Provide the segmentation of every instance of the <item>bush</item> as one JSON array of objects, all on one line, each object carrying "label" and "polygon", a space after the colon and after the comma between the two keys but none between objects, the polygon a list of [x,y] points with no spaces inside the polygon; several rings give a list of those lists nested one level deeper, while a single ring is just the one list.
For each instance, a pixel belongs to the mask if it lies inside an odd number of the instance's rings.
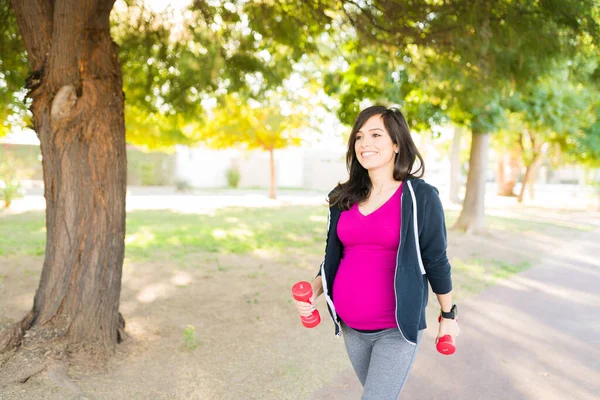
[{"label": "bush", "polygon": [[4,201],[4,208],[9,208],[13,200],[24,196],[19,177],[20,164],[17,159],[13,157],[11,153],[7,152],[0,162],[0,200]]},{"label": "bush", "polygon": [[189,191],[192,187],[190,183],[186,180],[181,178],[175,180],[175,185],[177,193],[178,192],[185,192]]},{"label": "bush", "polygon": [[196,329],[193,325],[188,325],[183,332],[184,339],[185,343],[187,349],[191,351],[196,349],[200,344],[200,342],[197,336]]},{"label": "bush", "polygon": [[0,180],[0,200],[4,200],[4,208],[9,208],[13,200],[20,198],[24,196],[20,181],[11,179],[6,181]]},{"label": "bush", "polygon": [[227,178],[228,186],[233,188],[237,188],[239,184],[241,176],[239,169],[235,168],[232,167],[227,170],[226,174]]}]

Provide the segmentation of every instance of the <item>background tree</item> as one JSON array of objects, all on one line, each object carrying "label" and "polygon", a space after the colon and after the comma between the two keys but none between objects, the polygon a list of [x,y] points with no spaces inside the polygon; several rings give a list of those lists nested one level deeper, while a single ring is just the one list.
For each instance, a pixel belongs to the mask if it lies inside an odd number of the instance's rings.
[{"label": "background tree", "polygon": [[527,91],[522,91],[520,99],[516,101],[520,110],[519,114],[521,122],[515,129],[518,133],[518,142],[520,147],[525,170],[518,198],[519,203],[523,201],[525,191],[528,185],[533,199],[533,185],[534,179],[549,150],[556,148],[555,144],[568,143],[582,131],[592,125],[597,118],[594,112],[594,97],[598,96],[581,84],[573,83],[567,70],[556,68],[551,77],[543,77]]},{"label": "background tree", "polygon": [[260,149],[269,153],[270,176],[269,193],[269,198],[276,199],[276,185],[275,150],[301,144],[300,129],[306,126],[307,119],[306,114],[282,109],[280,104],[264,105],[257,101],[249,101],[236,96],[228,96],[223,104],[215,109],[214,113],[200,132],[203,141],[212,148],[229,148]]},{"label": "background tree", "polygon": [[[597,43],[600,37],[598,24],[599,4],[592,1],[544,2],[515,2],[504,0],[474,3],[467,1],[435,2],[411,2],[380,0],[362,4],[352,1],[342,1],[338,13],[343,23],[349,24],[357,31],[362,59],[367,60],[374,54],[402,58],[416,85],[421,85],[426,96],[435,100],[456,125],[465,125],[472,133],[470,158],[465,199],[455,228],[470,231],[482,230],[485,226],[484,204],[487,163],[490,136],[506,125],[505,101],[515,89],[553,69],[553,60],[574,57],[582,43],[590,42]],[[375,79],[377,89],[380,93],[387,80]],[[352,87],[354,82],[347,80],[346,86]],[[372,88],[364,86],[373,93]]]}]

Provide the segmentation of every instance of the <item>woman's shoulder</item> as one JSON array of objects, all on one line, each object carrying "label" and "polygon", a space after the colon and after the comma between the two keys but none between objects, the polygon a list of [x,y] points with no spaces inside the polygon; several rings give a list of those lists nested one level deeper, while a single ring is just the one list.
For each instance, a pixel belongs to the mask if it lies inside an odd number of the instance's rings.
[{"label": "woman's shoulder", "polygon": [[411,185],[417,196],[421,195],[422,196],[428,197],[434,194],[439,196],[439,192],[437,188],[423,179],[421,178],[412,178],[407,180]]}]

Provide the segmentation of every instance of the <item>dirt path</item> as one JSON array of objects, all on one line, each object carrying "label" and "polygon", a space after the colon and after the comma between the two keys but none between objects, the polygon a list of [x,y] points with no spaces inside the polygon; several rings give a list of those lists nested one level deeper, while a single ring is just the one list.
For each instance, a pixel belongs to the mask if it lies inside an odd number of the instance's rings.
[{"label": "dirt path", "polygon": [[[598,376],[600,369],[600,292],[597,287],[600,282],[600,230],[596,230],[550,251],[544,260],[534,267],[460,304],[461,335],[457,344],[458,349],[454,356],[441,356],[433,349],[434,329],[427,329],[415,366],[401,398],[412,399],[437,399],[448,398],[464,400],[494,399],[551,400],[594,400],[600,391]],[[310,399],[319,400],[334,399],[341,400],[360,399],[361,388],[351,369],[347,370],[314,393]],[[430,314],[429,327],[435,326],[434,316]]]}]

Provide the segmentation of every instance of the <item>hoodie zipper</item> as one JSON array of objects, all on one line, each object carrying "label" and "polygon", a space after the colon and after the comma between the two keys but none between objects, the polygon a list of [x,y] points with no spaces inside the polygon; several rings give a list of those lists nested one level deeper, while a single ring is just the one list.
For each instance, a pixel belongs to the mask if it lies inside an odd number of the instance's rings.
[{"label": "hoodie zipper", "polygon": [[[396,260],[396,265],[394,277],[394,283],[395,305],[395,317],[397,326],[400,333],[402,337],[405,341],[411,345],[416,346],[416,344],[408,340],[404,334],[400,326],[398,319],[398,298],[396,284],[396,280],[398,269],[398,263],[399,253],[401,245],[399,243]],[[401,206],[403,199],[404,193],[402,193],[401,198]],[[402,242],[402,236],[399,241]],[[410,185],[410,184],[407,180],[407,184]],[[402,214],[402,207],[401,212]],[[411,190],[412,192],[412,187]],[[401,226],[400,229],[401,231]],[[414,202],[413,205],[414,206]]]}]

